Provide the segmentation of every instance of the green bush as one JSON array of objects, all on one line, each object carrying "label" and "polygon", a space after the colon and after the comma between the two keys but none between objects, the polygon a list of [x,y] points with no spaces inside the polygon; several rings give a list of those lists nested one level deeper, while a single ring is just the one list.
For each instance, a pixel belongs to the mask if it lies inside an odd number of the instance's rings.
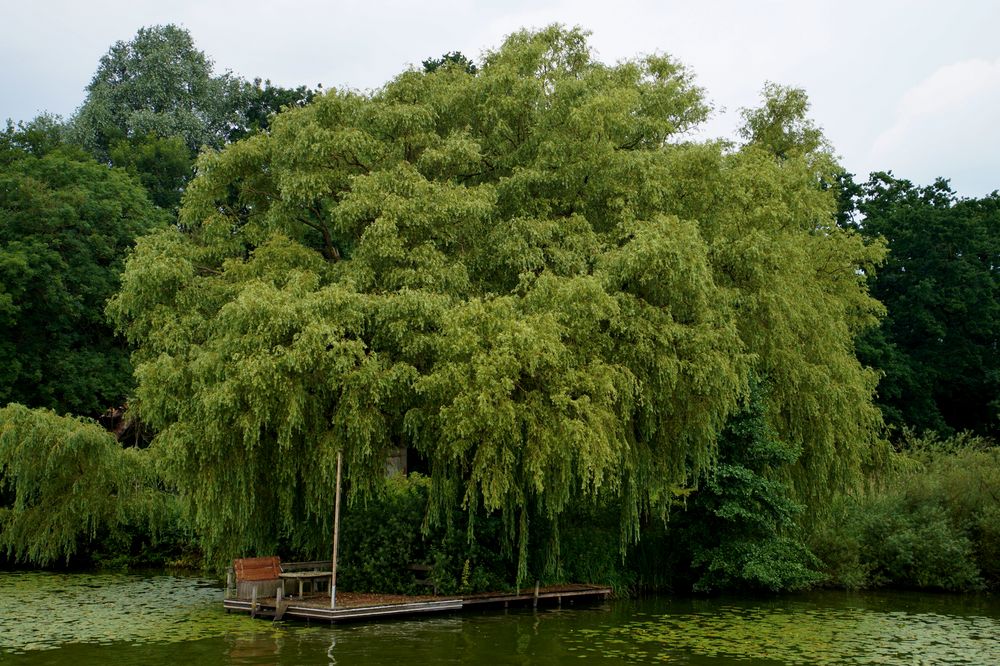
[{"label": "green bush", "polygon": [[949,522],[969,540],[973,558],[986,584],[995,589],[1000,589],[1000,482],[1000,449],[990,440],[967,433],[961,433],[948,439],[942,440],[933,435],[922,438],[909,437],[906,452],[922,465],[921,472],[910,475],[906,483],[906,493],[911,502],[931,502],[939,504],[947,513]]},{"label": "green bush", "polygon": [[416,582],[409,568],[411,564],[420,562],[426,558],[426,550],[421,532],[427,495],[426,480],[415,476],[411,479],[398,475],[388,479],[384,490],[376,500],[346,508],[341,522],[339,579],[345,589],[361,591],[396,592],[416,592]]},{"label": "green bush", "polygon": [[808,542],[821,559],[831,584],[852,588],[883,586],[961,591],[1000,586],[1000,450],[988,440],[964,433],[944,440],[933,434],[920,437],[904,430],[901,446],[887,474],[855,499],[840,497],[812,529]]},{"label": "green bush", "polygon": [[552,572],[560,582],[575,582],[608,585],[617,593],[626,593],[636,587],[638,581],[635,570],[621,553],[621,519],[616,507],[612,506],[578,507],[569,512],[567,519],[563,520],[559,540],[559,568]]},{"label": "green bush", "polygon": [[816,569],[820,563],[802,539],[796,519],[804,507],[794,500],[793,488],[783,473],[799,459],[801,448],[781,440],[767,419],[766,386],[756,383],[741,411],[731,418],[719,439],[719,462],[692,497],[687,509],[673,518],[668,530],[679,537],[683,547],[689,550],[693,590],[698,592],[743,590],[754,591],[785,591],[806,589],[824,578]]},{"label": "green bush", "polygon": [[475,528],[471,540],[468,531],[468,515],[456,510],[451,513],[450,524],[436,527],[429,535],[429,558],[434,567],[430,577],[440,593],[468,593],[509,590],[516,579],[513,554],[503,546],[502,522],[497,515],[475,516]]},{"label": "green bush", "polygon": [[812,552],[816,554],[821,563],[820,570],[825,576],[824,585],[832,587],[854,590],[867,588],[871,579],[870,563],[862,560],[861,549],[864,508],[856,498],[844,495],[836,496],[819,519],[815,521],[809,533],[807,541]]},{"label": "green bush", "polygon": [[972,542],[949,519],[948,513],[943,506],[925,502],[908,506],[904,498],[890,496],[876,500],[868,506],[869,514],[864,524],[860,557],[870,568],[870,585],[957,591],[978,589],[982,583],[975,560]]},{"label": "green bush", "polygon": [[978,519],[973,528],[973,542],[976,548],[976,558],[982,575],[987,584],[993,589],[1000,589],[1000,499],[993,504],[986,506],[978,513]]}]

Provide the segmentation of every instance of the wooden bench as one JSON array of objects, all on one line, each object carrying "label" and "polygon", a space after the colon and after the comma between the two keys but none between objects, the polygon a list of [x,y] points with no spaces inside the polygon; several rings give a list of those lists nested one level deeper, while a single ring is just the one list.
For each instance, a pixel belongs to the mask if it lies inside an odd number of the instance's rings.
[{"label": "wooden bench", "polygon": [[257,598],[275,596],[278,588],[282,587],[280,558],[276,556],[268,557],[234,559],[234,569],[236,581],[236,595],[238,599]]},{"label": "wooden bench", "polygon": [[237,581],[258,581],[274,579],[278,578],[281,572],[280,558],[276,556],[268,557],[244,558],[235,560],[234,565]]}]

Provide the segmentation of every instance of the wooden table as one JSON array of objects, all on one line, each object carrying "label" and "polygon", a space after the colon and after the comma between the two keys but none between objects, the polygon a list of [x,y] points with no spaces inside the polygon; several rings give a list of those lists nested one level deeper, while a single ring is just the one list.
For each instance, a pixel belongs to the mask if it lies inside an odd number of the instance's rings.
[{"label": "wooden table", "polygon": [[324,579],[330,579],[332,575],[332,571],[326,571],[301,571],[283,572],[279,574],[280,578],[284,580],[291,579],[298,581],[298,587],[299,597],[303,596],[303,586],[305,581],[310,581],[312,586],[312,590],[315,591],[315,583]]}]

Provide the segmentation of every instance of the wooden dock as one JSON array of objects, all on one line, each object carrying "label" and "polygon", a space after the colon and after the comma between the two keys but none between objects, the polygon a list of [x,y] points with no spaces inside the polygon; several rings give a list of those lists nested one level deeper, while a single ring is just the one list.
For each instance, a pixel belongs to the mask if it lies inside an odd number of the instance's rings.
[{"label": "wooden dock", "polygon": [[257,617],[273,619],[290,619],[336,623],[453,612],[472,609],[559,606],[593,603],[603,601],[612,593],[611,588],[587,585],[561,585],[545,587],[537,587],[515,593],[493,593],[462,596],[422,597],[393,597],[378,603],[356,605],[345,599],[348,603],[341,604],[342,595],[338,593],[338,608],[329,609],[329,595],[318,594],[297,598],[226,599],[223,604],[227,612],[247,613]]}]

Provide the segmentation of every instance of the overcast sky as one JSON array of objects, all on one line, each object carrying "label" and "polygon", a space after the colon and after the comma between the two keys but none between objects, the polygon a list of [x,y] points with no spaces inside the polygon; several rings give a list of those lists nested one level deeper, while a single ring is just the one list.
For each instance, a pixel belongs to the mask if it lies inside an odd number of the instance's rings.
[{"label": "overcast sky", "polygon": [[666,0],[659,2],[636,0],[550,0],[494,2],[440,0],[404,1],[266,0],[35,0],[28,2],[3,1],[0,28],[0,118],[28,119],[44,110],[69,117],[79,105],[100,58],[116,40],[130,40],[139,27],[173,22],[188,29],[219,72],[230,70],[249,79],[259,76],[279,84],[374,89],[408,66],[455,49],[473,58],[514,30],[558,22],[590,29],[598,58],[609,63],[643,53],[666,52],[691,68],[717,111],[705,131],[714,136],[733,136],[741,107],[754,106],[765,81],[805,88],[812,102],[811,116],[824,130],[847,168],[864,179],[871,170],[888,170],[923,185],[943,175],[962,196],[982,196],[1000,187],[1000,0],[823,0]]}]

